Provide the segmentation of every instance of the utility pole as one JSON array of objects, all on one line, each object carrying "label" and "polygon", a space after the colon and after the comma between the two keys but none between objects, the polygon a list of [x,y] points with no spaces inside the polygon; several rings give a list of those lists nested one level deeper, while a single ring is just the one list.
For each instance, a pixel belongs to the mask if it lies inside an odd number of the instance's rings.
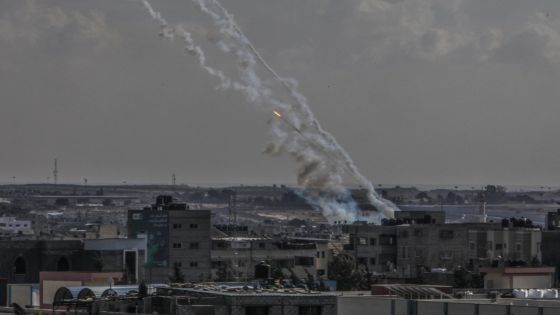
[{"label": "utility pole", "polygon": [[176,184],[176,176],[174,172],[172,175],[172,185],[175,186]]},{"label": "utility pole", "polygon": [[54,164],[53,176],[54,184],[57,185],[58,183],[58,169],[57,160],[55,157]]}]

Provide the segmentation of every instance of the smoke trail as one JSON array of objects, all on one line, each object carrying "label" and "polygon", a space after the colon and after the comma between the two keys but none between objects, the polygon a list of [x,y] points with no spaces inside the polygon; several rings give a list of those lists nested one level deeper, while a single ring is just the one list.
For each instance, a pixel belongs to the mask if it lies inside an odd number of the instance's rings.
[{"label": "smoke trail", "polygon": [[[367,193],[367,199],[381,212],[373,219],[378,220],[382,217],[393,217],[393,213],[398,209],[395,205],[379,196],[371,183],[361,174],[348,154],[337,142],[334,137],[323,129],[311,111],[306,98],[297,89],[297,81],[280,77],[264,59],[234,21],[233,16],[216,0],[192,0],[199,9],[210,17],[223,37],[216,44],[222,51],[236,55],[239,72],[239,81],[232,81],[221,72],[208,66],[202,49],[195,45],[190,34],[181,28],[175,30],[144,0],[144,5],[152,17],[160,23],[162,37],[173,39],[174,32],[178,32],[186,44],[186,50],[199,58],[199,64],[210,74],[219,78],[222,88],[230,88],[242,92],[250,103],[269,110],[279,110],[282,114],[282,120],[276,119],[271,121],[270,126],[273,141],[264,152],[271,154],[287,153],[293,156],[300,166],[298,172],[298,184],[306,189],[300,193],[309,202],[316,207],[321,209],[328,219],[353,221],[361,218],[359,211],[349,192],[343,184],[343,175],[346,174],[353,178]],[[262,80],[258,73],[259,63],[273,77],[290,96],[294,102],[289,104],[278,99],[273,96],[274,87]]]}]

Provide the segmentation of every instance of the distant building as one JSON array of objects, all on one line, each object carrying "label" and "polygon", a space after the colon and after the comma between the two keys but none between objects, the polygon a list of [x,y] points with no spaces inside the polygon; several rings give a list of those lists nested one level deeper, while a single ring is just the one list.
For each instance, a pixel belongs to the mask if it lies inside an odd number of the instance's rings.
[{"label": "distant building", "polygon": [[0,217],[0,236],[10,236],[19,234],[20,235],[29,235],[33,234],[32,224],[30,220],[18,220],[14,217]]},{"label": "distant building", "polygon": [[444,224],[446,219],[446,215],[444,211],[396,211],[395,214],[395,219],[405,224]]},{"label": "distant building", "polygon": [[178,268],[184,276],[186,281],[200,281],[209,279],[211,275],[210,257],[211,241],[211,212],[207,210],[191,210],[184,204],[174,203],[170,196],[158,196],[154,205],[140,210],[128,210],[128,229],[129,237],[141,238],[146,237],[148,246],[148,253],[146,263],[146,279],[150,282],[167,282],[174,269]]}]

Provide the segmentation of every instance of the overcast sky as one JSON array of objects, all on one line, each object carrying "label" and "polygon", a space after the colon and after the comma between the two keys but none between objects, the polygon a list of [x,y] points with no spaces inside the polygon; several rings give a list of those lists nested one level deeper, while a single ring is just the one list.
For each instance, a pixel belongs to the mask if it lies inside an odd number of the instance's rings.
[{"label": "overcast sky", "polygon": [[[375,183],[480,184],[492,183],[542,185],[557,185],[560,181],[560,120],[560,1],[554,0],[228,0],[223,2],[256,46],[279,73],[296,79],[322,124],[347,149],[363,173]],[[169,183],[174,172],[178,182],[190,184],[253,183],[295,183],[295,165],[288,157],[272,157],[262,153],[268,141],[267,122],[271,114],[256,110],[234,91],[216,91],[217,81],[201,70],[192,56],[185,54],[179,42],[167,43],[158,36],[159,28],[136,0],[87,0],[0,0],[0,182],[11,182],[12,175],[19,182],[45,181],[51,174],[54,157],[59,159],[60,181],[79,182],[86,176],[90,183]],[[233,58],[220,52],[213,43],[217,35],[208,18],[198,11],[189,0],[155,0],[151,3],[173,24],[183,24],[207,52],[210,65],[227,70],[233,68]]]}]

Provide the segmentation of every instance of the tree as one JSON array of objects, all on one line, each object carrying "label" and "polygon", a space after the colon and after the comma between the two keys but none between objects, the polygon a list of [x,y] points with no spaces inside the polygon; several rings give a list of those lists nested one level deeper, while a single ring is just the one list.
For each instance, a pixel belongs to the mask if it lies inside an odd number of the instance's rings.
[{"label": "tree", "polygon": [[329,279],[337,281],[337,290],[342,291],[352,290],[353,289],[358,288],[363,279],[362,273],[355,269],[356,264],[354,258],[347,254],[339,254],[333,258],[333,261],[329,265],[328,271],[328,275]]},{"label": "tree", "polygon": [[176,263],[175,265],[174,263],[173,274],[173,275],[169,277],[170,282],[175,283],[181,283],[185,282],[184,275],[181,270],[179,266],[180,265]]}]

